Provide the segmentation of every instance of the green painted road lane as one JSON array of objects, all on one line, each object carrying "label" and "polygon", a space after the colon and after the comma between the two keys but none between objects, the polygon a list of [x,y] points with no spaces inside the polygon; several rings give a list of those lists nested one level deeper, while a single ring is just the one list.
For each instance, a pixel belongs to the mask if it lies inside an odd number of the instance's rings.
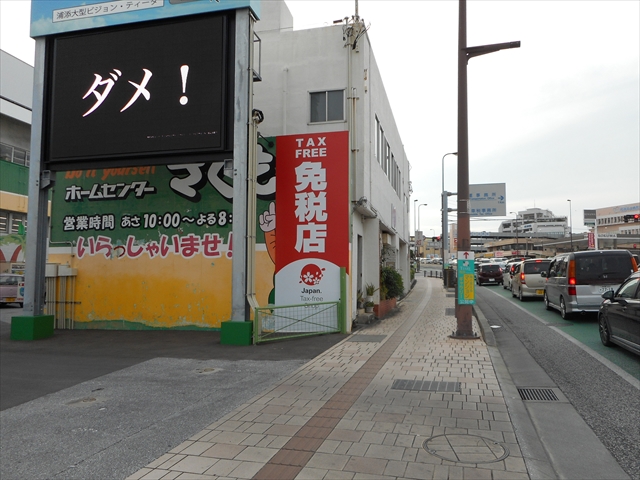
[{"label": "green painted road lane", "polygon": [[635,378],[640,380],[640,357],[620,347],[606,347],[600,341],[597,318],[597,314],[585,315],[576,315],[569,320],[563,320],[557,310],[546,310],[542,299],[528,299],[522,302],[512,296],[510,291],[504,289],[500,286],[476,287],[479,288],[486,288],[510,301],[554,327],[558,327],[567,334],[624,370]]}]

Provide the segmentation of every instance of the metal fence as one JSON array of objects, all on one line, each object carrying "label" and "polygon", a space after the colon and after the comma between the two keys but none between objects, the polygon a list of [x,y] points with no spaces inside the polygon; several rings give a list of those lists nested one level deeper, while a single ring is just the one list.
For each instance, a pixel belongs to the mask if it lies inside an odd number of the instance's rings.
[{"label": "metal fence", "polygon": [[341,331],[340,318],[341,309],[339,301],[308,304],[260,307],[255,309],[254,325],[253,330],[254,344],[270,341],[329,333],[337,333]]}]

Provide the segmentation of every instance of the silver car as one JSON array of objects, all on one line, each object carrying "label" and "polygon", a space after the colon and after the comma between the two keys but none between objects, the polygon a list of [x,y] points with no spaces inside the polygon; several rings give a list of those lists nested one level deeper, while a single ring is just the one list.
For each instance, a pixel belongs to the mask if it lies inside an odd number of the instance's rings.
[{"label": "silver car", "polygon": [[512,296],[518,297],[521,302],[526,298],[542,298],[544,295],[545,279],[541,274],[547,271],[551,260],[545,259],[526,259],[517,267],[511,280],[511,286]]},{"label": "silver car", "polygon": [[516,259],[512,259],[508,261],[503,271],[503,288],[511,291],[511,285],[513,274],[515,270],[517,264],[521,263],[525,259],[521,258]]},{"label": "silver car", "polygon": [[546,308],[559,310],[563,319],[568,319],[573,313],[598,313],[602,300],[602,293],[611,290],[616,290],[629,275],[639,269],[630,252],[626,250],[605,250],[603,251],[582,251],[559,255],[552,260],[548,270],[545,275],[544,300]]}]

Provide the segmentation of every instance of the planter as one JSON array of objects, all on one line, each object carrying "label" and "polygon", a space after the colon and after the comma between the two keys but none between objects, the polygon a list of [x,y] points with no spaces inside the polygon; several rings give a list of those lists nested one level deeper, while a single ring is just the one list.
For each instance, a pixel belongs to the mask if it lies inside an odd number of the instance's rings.
[{"label": "planter", "polygon": [[370,307],[365,307],[365,313],[373,313],[374,307],[372,306]]},{"label": "planter", "polygon": [[392,310],[396,307],[397,301],[395,297],[390,299],[382,300],[379,304],[374,306],[374,313],[377,318],[383,318]]}]

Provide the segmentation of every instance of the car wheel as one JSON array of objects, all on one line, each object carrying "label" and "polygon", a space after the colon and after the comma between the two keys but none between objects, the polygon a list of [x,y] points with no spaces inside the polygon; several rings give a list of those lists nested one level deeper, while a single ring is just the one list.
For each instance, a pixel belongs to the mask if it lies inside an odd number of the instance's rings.
[{"label": "car wheel", "polygon": [[603,315],[599,315],[599,332],[601,341],[603,345],[607,346],[611,346],[613,345],[611,341],[610,334],[610,330],[607,322]]},{"label": "car wheel", "polygon": [[519,289],[518,296],[518,298],[522,303],[524,300],[523,294],[521,289]]},{"label": "car wheel", "polygon": [[547,294],[546,290],[544,293],[544,303],[546,310],[551,310],[551,308]]},{"label": "car wheel", "polygon": [[563,297],[561,297],[560,300],[560,313],[562,318],[566,320],[568,320],[570,318],[571,314],[568,313],[566,309],[566,305]]}]

